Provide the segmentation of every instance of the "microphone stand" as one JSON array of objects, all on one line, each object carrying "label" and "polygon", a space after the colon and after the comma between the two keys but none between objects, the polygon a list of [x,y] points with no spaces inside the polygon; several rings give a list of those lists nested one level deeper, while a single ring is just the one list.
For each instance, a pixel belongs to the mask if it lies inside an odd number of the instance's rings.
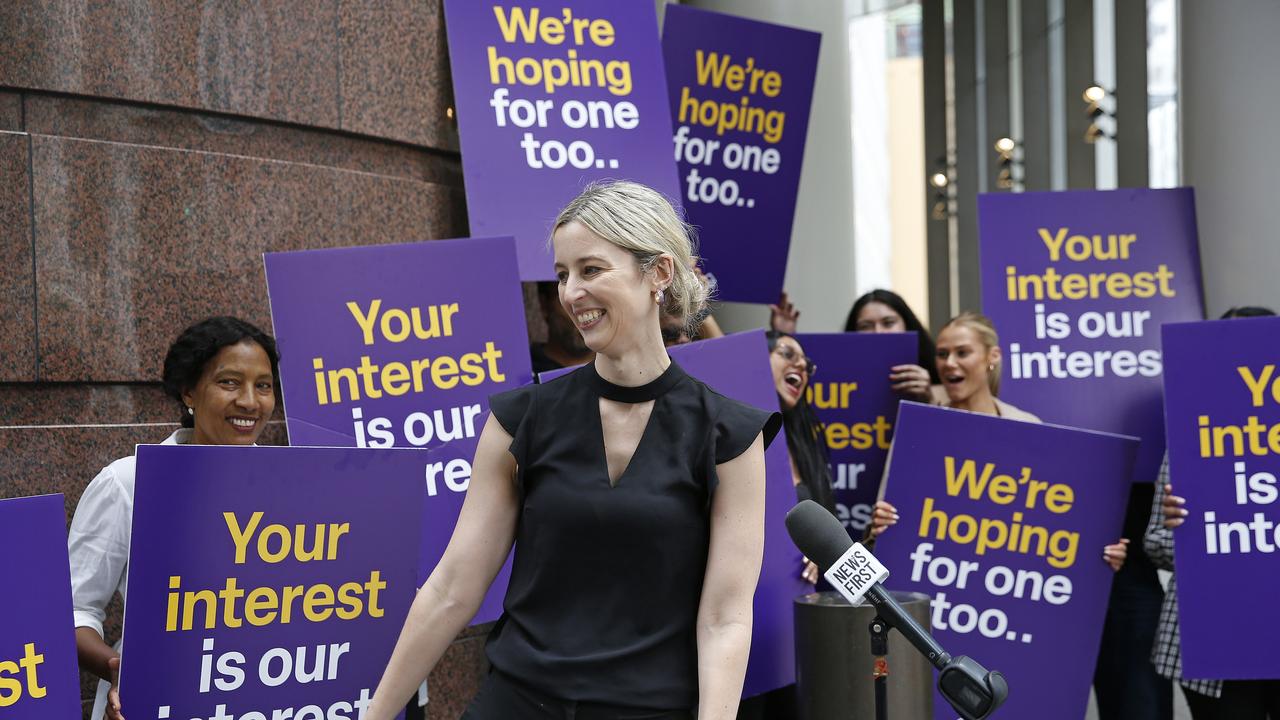
[{"label": "microphone stand", "polygon": [[[889,592],[874,584],[864,596],[879,611],[869,626],[872,654],[875,659],[875,682],[876,720],[887,720],[887,637],[889,630],[895,627],[939,672],[936,688],[964,720],[984,720],[1002,705],[1008,694],[1007,682],[999,672],[989,672],[977,662],[966,656],[954,657],[949,653],[891,598]],[[893,620],[885,620],[886,615]]]},{"label": "microphone stand", "polygon": [[878,614],[869,625],[870,643],[870,651],[874,660],[873,676],[874,680],[875,720],[888,720],[887,680],[889,673],[889,669],[886,657],[888,653],[888,633],[891,628]]}]

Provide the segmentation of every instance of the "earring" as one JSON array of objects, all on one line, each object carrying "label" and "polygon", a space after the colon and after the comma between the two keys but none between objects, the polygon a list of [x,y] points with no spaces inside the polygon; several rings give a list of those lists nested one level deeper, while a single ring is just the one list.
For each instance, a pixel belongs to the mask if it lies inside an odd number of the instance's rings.
[{"label": "earring", "polygon": [[658,289],[655,293],[655,301],[657,305],[662,305],[664,301],[664,292],[662,289]]},{"label": "earring", "polygon": [[990,364],[988,367],[989,372],[993,372],[994,370],[994,364]]},{"label": "earring", "polygon": [[194,414],[194,409],[188,405],[187,410],[188,414],[193,416]]}]

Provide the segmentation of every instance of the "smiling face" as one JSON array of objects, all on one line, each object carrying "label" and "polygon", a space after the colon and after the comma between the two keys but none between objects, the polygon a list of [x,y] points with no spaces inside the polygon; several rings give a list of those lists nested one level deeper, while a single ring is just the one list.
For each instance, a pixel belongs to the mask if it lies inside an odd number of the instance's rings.
[{"label": "smiling face", "polygon": [[553,236],[560,302],[580,333],[586,346],[597,353],[618,356],[646,342],[660,342],[657,305],[652,294],[660,287],[665,287],[663,265],[656,272],[644,273],[631,253],[601,238],[577,221],[571,221],[557,228]]},{"label": "smiling face", "polygon": [[903,318],[889,306],[883,303],[872,301],[862,307],[855,321],[855,332],[887,333],[898,333],[905,332],[906,328]]},{"label": "smiling face", "polygon": [[777,393],[784,409],[793,409],[805,390],[810,379],[809,362],[798,342],[792,337],[783,336],[778,338],[775,346],[769,356]]},{"label": "smiling face", "polygon": [[216,445],[248,445],[256,442],[275,408],[275,388],[270,359],[261,345],[247,339],[223,348],[208,362],[195,386],[183,394],[183,402],[193,410],[194,426],[192,440],[193,444]]},{"label": "smiling face", "polygon": [[990,390],[990,368],[1000,360],[1000,349],[996,347],[988,348],[977,333],[967,325],[953,324],[944,328],[937,338],[937,369],[952,405],[972,407],[975,403],[993,401]]}]

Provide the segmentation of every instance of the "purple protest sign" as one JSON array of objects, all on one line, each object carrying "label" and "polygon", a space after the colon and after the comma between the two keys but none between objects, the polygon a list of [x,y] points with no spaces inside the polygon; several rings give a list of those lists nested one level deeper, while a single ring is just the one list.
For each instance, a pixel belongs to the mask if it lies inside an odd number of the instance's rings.
[{"label": "purple protest sign", "polygon": [[[1003,672],[1012,691],[1000,714],[1016,718],[1078,720],[1085,715],[1112,575],[1102,558],[1103,547],[1120,537],[1137,444],[1137,438],[1018,421],[907,402],[901,404],[884,497],[897,508],[901,519],[879,537],[875,554],[892,573],[885,584],[892,589],[919,591],[932,596],[932,633],[950,654],[972,656],[987,668]],[[956,714],[940,696],[935,697],[935,719],[953,720]]]},{"label": "purple protest sign", "polygon": [[[470,467],[491,394],[530,383],[532,377],[522,299],[511,238],[486,238],[266,254],[265,261],[273,323],[281,353],[280,373],[290,441],[294,446],[429,447],[438,451],[421,457],[428,498],[421,571],[424,580],[439,558],[433,533],[450,533],[470,478]],[[483,622],[497,618],[507,575],[505,569],[475,620]]]},{"label": "purple protest sign", "polygon": [[420,450],[139,445],[128,577],[129,590],[122,650],[121,703],[129,717],[261,720],[270,717],[362,717],[394,646],[415,593],[422,501]]},{"label": "purple protest sign", "polygon": [[0,593],[0,715],[7,720],[40,720],[78,717],[80,713],[79,684],[66,538],[66,519],[62,494],[0,500],[0,547],[6,548],[4,568],[5,591]]},{"label": "purple protest sign", "polygon": [[553,280],[553,264],[545,246],[555,215],[591,180],[626,179],[645,184],[674,199],[678,193],[654,3],[649,0],[616,0],[606,3],[583,0],[537,0],[518,2],[483,0],[445,0],[445,10],[471,232],[481,235],[512,235],[516,238],[521,280]]},{"label": "purple protest sign", "polygon": [[700,250],[705,269],[717,276],[720,299],[760,303],[775,302],[782,288],[800,177],[821,34],[678,5],[667,7],[663,31],[663,46],[681,194],[689,222],[699,228]]},{"label": "purple protest sign", "polygon": [[803,334],[796,336],[806,356],[815,362],[819,372],[810,381],[805,397],[824,426],[824,437],[830,456],[837,516],[852,534],[860,536],[869,522],[887,457],[900,398],[891,388],[890,368],[897,365],[913,364],[918,361],[918,340],[915,332],[884,334],[867,333]]},{"label": "purple protest sign", "polygon": [[[781,431],[765,453],[766,486],[765,541],[761,572],[754,599],[752,639],[743,696],[749,697],[795,682],[793,601],[797,596],[812,591],[813,586],[801,580],[801,555],[791,542],[785,528],[785,514],[797,502],[785,439]],[[723,395],[771,412],[778,412],[778,399],[768,358],[768,345],[762,331],[757,330],[671,347],[668,354],[687,372]]]},{"label": "purple protest sign", "polygon": [[1280,537],[1277,479],[1280,475],[1280,383],[1276,370],[1280,352],[1280,318],[1268,317],[1164,325],[1162,329],[1165,361],[1165,396],[1171,484],[1175,494],[1186,498],[1186,523],[1174,531],[1183,677],[1214,679],[1280,679],[1280,661],[1274,650],[1280,639],[1280,631],[1272,620],[1279,582],[1275,570]]},{"label": "purple protest sign", "polygon": [[[792,479],[785,439],[781,431],[765,453],[766,484],[765,543],[762,567],[754,598],[752,640],[743,696],[750,697],[795,682],[793,599],[814,589],[801,579],[801,555],[791,542],[785,528],[785,515],[796,503],[796,493]],[[778,412],[778,400],[768,359],[768,344],[761,330],[668,347],[669,356],[689,374],[725,396],[771,412]],[[567,368],[538,374],[540,382],[546,382],[577,369]]]},{"label": "purple protest sign", "polygon": [[981,195],[979,199],[983,308],[998,328],[1004,352],[1001,398],[1050,422],[1137,436],[1142,439],[1133,480],[1148,483],[1156,476],[1164,447],[1160,378],[1163,366],[1157,329],[1162,323],[1202,319],[1203,308],[1193,191],[1186,188],[1163,190],[1134,189]]}]

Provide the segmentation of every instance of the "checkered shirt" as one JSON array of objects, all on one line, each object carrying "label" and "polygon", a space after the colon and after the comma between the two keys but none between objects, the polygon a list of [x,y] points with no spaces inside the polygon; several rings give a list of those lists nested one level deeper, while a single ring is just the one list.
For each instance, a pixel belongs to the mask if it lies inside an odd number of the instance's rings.
[{"label": "checkered shirt", "polygon": [[[1178,620],[1178,605],[1176,589],[1176,576],[1170,579],[1161,610],[1155,643],[1152,649],[1151,660],[1158,674],[1168,679],[1176,681],[1189,690],[1215,698],[1220,697],[1222,690],[1222,680],[1196,680],[1182,677],[1182,663],[1180,653],[1180,634]],[[1162,463],[1156,484],[1151,513],[1144,537],[1144,550],[1157,568],[1174,571],[1174,544],[1172,531],[1163,525],[1164,517],[1162,502],[1165,495],[1164,487],[1169,481],[1168,459],[1167,454]]]}]

